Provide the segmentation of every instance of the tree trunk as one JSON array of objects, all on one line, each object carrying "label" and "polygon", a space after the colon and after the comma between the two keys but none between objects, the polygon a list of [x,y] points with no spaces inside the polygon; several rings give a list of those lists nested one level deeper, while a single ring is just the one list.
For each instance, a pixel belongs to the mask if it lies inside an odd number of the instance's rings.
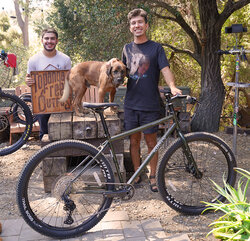
[{"label": "tree trunk", "polygon": [[[18,24],[22,32],[23,42],[24,46],[27,47],[29,46],[29,42],[28,25],[28,20],[29,22],[28,13],[28,7],[26,11],[25,10],[24,20],[23,20],[18,0],[15,0],[14,3],[16,15]],[[29,4],[29,0],[26,0],[26,4]]]},{"label": "tree trunk", "polygon": [[200,131],[217,132],[219,129],[220,119],[222,107],[225,95],[225,89],[221,78],[220,69],[220,56],[215,52],[220,49],[221,37],[221,27],[217,21],[219,16],[216,7],[212,3],[216,3],[216,1],[199,0],[201,21],[202,27],[202,42],[201,65],[201,92],[200,101],[201,103],[191,123],[192,131]]},{"label": "tree trunk", "polygon": [[[221,78],[220,71],[220,60],[218,54],[211,52],[206,47],[203,59],[202,57],[201,80],[201,93],[200,100],[201,104],[198,109],[195,116],[192,121],[191,125],[192,127],[192,131],[200,131],[217,132],[219,129],[220,119],[222,107],[225,95],[225,91],[223,83]],[[215,38],[210,40],[207,44],[212,45],[221,43]]]}]

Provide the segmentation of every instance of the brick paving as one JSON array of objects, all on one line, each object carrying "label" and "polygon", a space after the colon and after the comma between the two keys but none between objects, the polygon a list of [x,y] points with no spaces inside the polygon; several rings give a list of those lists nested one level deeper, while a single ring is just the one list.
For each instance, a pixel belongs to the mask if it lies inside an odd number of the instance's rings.
[{"label": "brick paving", "polygon": [[[159,221],[154,219],[149,219],[141,221],[131,221],[125,211],[109,211],[106,215],[103,220],[87,233],[80,237],[69,239],[65,239],[63,240],[78,241],[90,241],[94,240],[103,241],[159,241],[163,240],[170,241],[191,241],[186,234],[175,235],[167,237]],[[38,241],[53,240],[60,241],[57,239],[53,239],[42,235],[38,233],[32,229],[27,225],[23,219],[0,220],[2,224],[3,228],[1,236],[4,241]]]}]

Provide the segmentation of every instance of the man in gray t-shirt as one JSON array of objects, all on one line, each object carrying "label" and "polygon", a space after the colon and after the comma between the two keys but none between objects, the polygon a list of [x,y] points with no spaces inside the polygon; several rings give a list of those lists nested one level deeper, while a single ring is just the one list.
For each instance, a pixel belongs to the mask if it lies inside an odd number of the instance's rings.
[{"label": "man in gray t-shirt", "polygon": [[[55,70],[71,70],[71,62],[70,57],[61,52],[55,49],[58,42],[58,32],[54,29],[45,29],[42,33],[42,38],[43,50],[33,56],[29,59],[28,64],[26,79],[26,83],[29,87],[35,84],[35,81],[31,78],[30,73],[32,71]],[[43,135],[48,133],[48,121],[51,114],[42,114],[38,115],[38,119],[40,127],[40,131],[39,136],[40,140],[42,139]]]}]

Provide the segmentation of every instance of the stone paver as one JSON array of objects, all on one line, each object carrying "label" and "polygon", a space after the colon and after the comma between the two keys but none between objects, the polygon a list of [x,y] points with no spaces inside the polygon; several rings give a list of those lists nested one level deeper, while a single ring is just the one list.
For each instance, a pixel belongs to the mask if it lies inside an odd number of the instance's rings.
[{"label": "stone paver", "polygon": [[[131,221],[125,211],[109,211],[102,221],[84,235],[80,237],[69,239],[63,239],[69,241],[136,241],[159,241],[163,240],[170,241],[191,241],[186,234],[177,235],[169,237],[167,237],[159,221],[154,219],[150,219],[141,221]],[[0,237],[2,237],[4,241],[60,241],[60,240],[47,237],[40,234],[35,231],[28,226],[23,219],[1,220],[0,221],[3,227],[3,231]]]},{"label": "stone paver", "polygon": [[123,231],[124,229],[124,234],[125,238],[136,238],[145,237],[145,235],[142,228],[141,223],[138,221],[122,221]]},{"label": "stone paver", "polygon": [[187,234],[179,234],[181,235],[176,235],[167,237],[165,240],[168,241],[187,241],[191,240],[189,239]]}]

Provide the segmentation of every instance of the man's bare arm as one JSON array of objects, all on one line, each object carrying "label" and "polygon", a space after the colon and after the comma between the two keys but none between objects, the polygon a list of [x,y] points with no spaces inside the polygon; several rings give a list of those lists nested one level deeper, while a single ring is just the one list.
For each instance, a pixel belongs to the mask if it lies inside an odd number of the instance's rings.
[{"label": "man's bare arm", "polygon": [[175,86],[175,83],[174,76],[169,67],[167,66],[165,67],[161,70],[161,71],[164,77],[166,83],[170,88],[171,92],[173,95],[182,94],[182,91]]}]

